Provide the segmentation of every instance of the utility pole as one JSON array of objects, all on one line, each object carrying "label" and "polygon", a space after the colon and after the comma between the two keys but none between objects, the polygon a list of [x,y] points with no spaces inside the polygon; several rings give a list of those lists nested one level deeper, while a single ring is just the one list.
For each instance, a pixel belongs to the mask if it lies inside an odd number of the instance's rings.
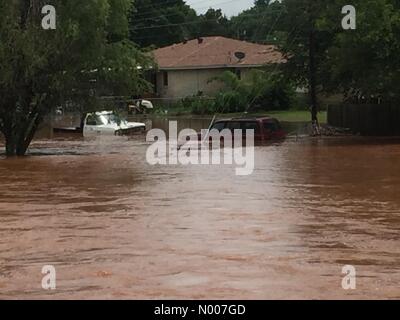
[{"label": "utility pole", "polygon": [[309,75],[309,91],[311,108],[312,126],[314,135],[319,134],[320,130],[319,129],[318,112],[319,112],[318,108],[317,87],[317,69],[316,54],[316,44],[315,23],[315,18],[311,2],[308,7],[309,13]]}]

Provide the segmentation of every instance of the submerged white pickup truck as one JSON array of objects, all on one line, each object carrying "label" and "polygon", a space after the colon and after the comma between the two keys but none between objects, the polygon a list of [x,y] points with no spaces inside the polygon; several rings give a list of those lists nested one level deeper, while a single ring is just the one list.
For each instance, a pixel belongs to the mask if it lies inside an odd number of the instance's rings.
[{"label": "submerged white pickup truck", "polygon": [[103,135],[130,135],[136,133],[140,133],[145,132],[146,126],[144,123],[130,122],[120,118],[120,117],[111,111],[102,111],[104,112],[99,112],[87,114],[83,126],[83,136],[87,137]]}]

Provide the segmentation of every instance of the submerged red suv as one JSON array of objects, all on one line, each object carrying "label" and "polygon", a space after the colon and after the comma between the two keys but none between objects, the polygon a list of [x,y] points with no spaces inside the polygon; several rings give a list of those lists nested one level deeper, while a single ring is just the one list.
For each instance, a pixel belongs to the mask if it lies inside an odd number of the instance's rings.
[{"label": "submerged red suv", "polygon": [[246,130],[254,129],[255,141],[263,141],[284,139],[287,135],[285,131],[283,130],[281,125],[277,119],[269,117],[259,117],[255,118],[236,118],[219,120],[215,121],[210,130],[216,130],[221,131],[225,129],[228,129],[232,131],[237,130],[242,130],[244,135],[246,134]]}]

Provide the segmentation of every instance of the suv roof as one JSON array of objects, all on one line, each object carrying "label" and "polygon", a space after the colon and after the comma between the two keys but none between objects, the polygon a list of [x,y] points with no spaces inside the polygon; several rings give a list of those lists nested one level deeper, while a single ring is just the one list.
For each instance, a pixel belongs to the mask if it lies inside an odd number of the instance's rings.
[{"label": "suv roof", "polygon": [[269,116],[265,116],[261,117],[247,117],[233,118],[219,119],[214,122],[222,122],[239,121],[261,121],[268,120],[272,120],[276,119]]}]

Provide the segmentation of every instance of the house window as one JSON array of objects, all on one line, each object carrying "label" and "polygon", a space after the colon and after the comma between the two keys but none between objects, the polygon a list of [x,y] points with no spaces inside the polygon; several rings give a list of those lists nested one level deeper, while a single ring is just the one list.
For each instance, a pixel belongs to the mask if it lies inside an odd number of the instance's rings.
[{"label": "house window", "polygon": [[236,75],[239,80],[241,80],[242,76],[242,70],[239,68],[229,68],[231,69],[227,69],[231,72]]},{"label": "house window", "polygon": [[164,86],[168,86],[169,84],[169,77],[168,72],[164,71],[163,74],[163,84]]},{"label": "house window", "polygon": [[237,69],[236,68],[235,73],[237,76],[240,81],[242,77],[241,70],[241,69]]}]

